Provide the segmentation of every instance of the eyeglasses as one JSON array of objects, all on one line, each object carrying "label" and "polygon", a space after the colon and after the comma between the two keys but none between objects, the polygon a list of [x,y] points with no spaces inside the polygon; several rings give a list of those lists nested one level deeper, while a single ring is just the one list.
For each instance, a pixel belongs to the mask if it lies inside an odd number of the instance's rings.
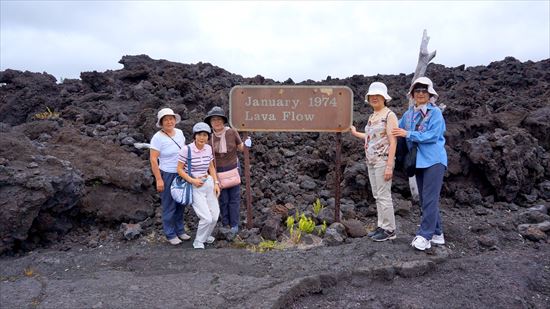
[{"label": "eyeglasses", "polygon": [[426,88],[416,88],[418,89],[414,89],[413,92],[416,93],[428,93],[428,89]]}]

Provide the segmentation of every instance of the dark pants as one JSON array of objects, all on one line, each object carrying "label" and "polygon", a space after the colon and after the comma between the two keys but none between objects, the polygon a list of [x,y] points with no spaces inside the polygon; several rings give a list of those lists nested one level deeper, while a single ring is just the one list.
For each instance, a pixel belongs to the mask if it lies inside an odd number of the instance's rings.
[{"label": "dark pants", "polygon": [[[221,190],[221,193],[219,197],[219,201],[222,224],[224,226],[230,225],[231,228],[239,227],[240,217],[240,185],[238,185],[233,187]],[[226,167],[221,167],[217,168],[217,172],[222,172],[230,170],[236,167],[234,166],[230,166]]]},{"label": "dark pants", "polygon": [[442,227],[441,217],[439,209],[440,192],[442,187],[444,175],[446,168],[443,164],[438,163],[427,168],[416,168],[416,181],[418,186],[422,215],[421,224],[416,234],[423,237],[430,241],[433,235],[439,235],[443,234]]},{"label": "dark pants", "polygon": [[163,226],[163,230],[167,239],[172,239],[184,233],[184,206],[179,204],[174,201],[171,195],[170,188],[171,184],[173,180],[177,175],[177,173],[171,173],[165,172],[161,170],[161,176],[164,182],[164,190],[161,194],[162,218]]}]

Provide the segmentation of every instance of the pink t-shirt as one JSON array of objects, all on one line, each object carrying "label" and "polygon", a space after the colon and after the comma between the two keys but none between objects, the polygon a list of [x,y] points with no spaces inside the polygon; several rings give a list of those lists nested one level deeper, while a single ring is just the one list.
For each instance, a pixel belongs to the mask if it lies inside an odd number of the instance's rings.
[{"label": "pink t-shirt", "polygon": [[178,161],[183,163],[185,172],[187,173],[187,165],[188,147],[191,147],[191,175],[193,178],[193,175],[200,176],[207,174],[210,163],[213,159],[212,149],[210,145],[205,144],[203,148],[199,150],[194,142],[185,146],[179,151],[178,156]]}]

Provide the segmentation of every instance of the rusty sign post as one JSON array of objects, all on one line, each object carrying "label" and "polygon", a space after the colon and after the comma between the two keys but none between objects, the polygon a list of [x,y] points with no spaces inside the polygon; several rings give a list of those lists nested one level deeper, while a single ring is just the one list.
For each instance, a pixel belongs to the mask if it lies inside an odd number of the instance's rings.
[{"label": "rusty sign post", "polygon": [[[270,132],[274,131],[299,132],[336,132],[335,205],[335,221],[340,222],[340,166],[341,144],[341,132],[348,131],[352,124],[353,102],[353,92],[349,87],[343,86],[246,86],[242,85],[233,87],[230,92],[229,109],[229,124],[238,131],[263,131]],[[252,220],[249,161],[249,153],[246,149],[244,153],[245,161],[247,228],[252,228]]]}]

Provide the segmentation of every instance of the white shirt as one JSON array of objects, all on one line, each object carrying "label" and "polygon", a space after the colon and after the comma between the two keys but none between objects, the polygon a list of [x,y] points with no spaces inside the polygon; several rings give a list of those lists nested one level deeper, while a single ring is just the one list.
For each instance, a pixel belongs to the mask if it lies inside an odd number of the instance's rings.
[{"label": "white shirt", "polygon": [[[158,131],[152,138],[150,143],[151,149],[159,151],[159,166],[160,170],[170,173],[177,173],[178,153],[181,147],[185,147],[185,138],[182,131],[180,129],[174,128],[176,134],[171,138],[168,135],[161,131]],[[175,144],[179,144],[179,147]]]}]

